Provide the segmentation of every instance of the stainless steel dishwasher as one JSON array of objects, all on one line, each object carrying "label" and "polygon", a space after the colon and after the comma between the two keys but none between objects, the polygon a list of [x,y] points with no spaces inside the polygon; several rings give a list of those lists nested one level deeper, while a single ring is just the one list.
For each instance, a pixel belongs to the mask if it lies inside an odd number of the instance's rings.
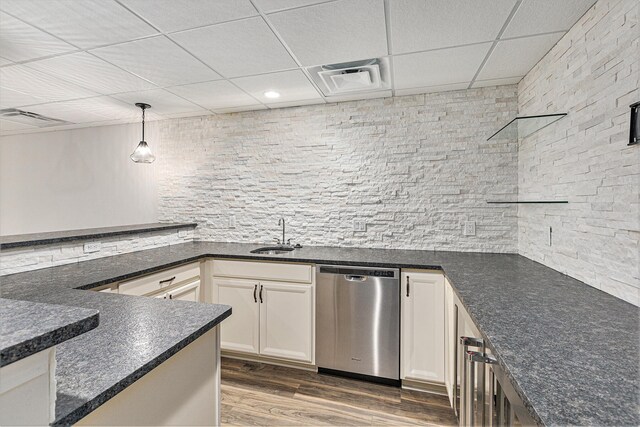
[{"label": "stainless steel dishwasher", "polygon": [[400,324],[399,269],[320,265],[317,268],[316,285],[316,362],[321,373],[346,374],[364,379],[394,384],[399,384],[400,358]]}]

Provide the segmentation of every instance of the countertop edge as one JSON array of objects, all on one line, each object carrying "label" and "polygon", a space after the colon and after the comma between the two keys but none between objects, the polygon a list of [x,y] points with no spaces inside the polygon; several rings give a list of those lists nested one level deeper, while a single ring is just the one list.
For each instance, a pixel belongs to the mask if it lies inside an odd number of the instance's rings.
[{"label": "countertop edge", "polygon": [[231,307],[227,306],[228,308],[224,312],[189,335],[127,376],[82,405],[70,413],[66,414],[61,418],[57,418],[49,425],[54,426],[68,426],[76,423],[148,373],[204,334],[220,324],[224,320],[230,316],[232,311]]},{"label": "countertop edge", "polygon": [[[99,312],[95,309],[95,313],[87,317],[68,324],[62,327],[52,330],[19,343],[2,349],[2,353],[0,359],[0,367],[4,367],[44,350],[76,337],[96,328],[99,324]],[[8,358],[7,353],[13,353],[17,351],[21,353],[19,357],[14,357]]]},{"label": "countertop edge", "polygon": [[[25,240],[5,242],[1,241],[3,237],[7,238],[15,236],[4,236],[0,237],[0,249],[3,250],[27,247],[38,246],[75,241],[119,236],[168,230],[174,230],[197,227],[197,223],[151,223],[149,224],[136,224],[128,226],[118,226],[81,230],[70,230],[58,232],[42,233],[25,234]],[[71,233],[77,231],[77,234],[73,235],[64,236],[63,233]],[[40,238],[34,236],[38,234],[46,235]],[[127,229],[125,227],[141,227]],[[33,238],[28,238],[29,235],[33,235]],[[56,236],[57,233],[62,235]],[[93,232],[90,230],[98,230]]]}]

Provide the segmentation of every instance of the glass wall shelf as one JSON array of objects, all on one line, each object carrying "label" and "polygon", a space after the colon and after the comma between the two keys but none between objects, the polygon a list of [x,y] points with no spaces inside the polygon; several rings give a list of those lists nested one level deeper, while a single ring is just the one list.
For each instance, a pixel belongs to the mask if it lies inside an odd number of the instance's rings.
[{"label": "glass wall shelf", "polygon": [[541,200],[533,200],[529,201],[487,201],[488,204],[565,204],[569,202],[567,201],[561,201]]},{"label": "glass wall shelf", "polygon": [[488,138],[487,141],[496,138],[503,138],[520,139],[528,136],[548,126],[564,117],[568,113],[557,113],[559,114],[554,114],[530,116],[520,116],[516,117],[503,127]]}]

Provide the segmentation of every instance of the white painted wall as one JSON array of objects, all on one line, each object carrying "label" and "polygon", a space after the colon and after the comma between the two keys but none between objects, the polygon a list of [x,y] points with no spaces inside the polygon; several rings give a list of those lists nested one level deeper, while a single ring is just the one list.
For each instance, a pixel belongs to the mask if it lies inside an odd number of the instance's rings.
[{"label": "white painted wall", "polygon": [[[156,165],[135,164],[128,158],[140,139],[140,124],[131,124],[0,137],[0,234],[4,235],[153,222],[157,221],[157,202]],[[149,123],[147,140],[153,149],[156,134],[154,123]]]}]

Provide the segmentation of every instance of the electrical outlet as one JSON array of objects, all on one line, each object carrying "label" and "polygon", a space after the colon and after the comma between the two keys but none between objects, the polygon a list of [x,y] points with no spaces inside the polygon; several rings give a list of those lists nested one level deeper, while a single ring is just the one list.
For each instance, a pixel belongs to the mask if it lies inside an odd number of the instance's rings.
[{"label": "electrical outlet", "polygon": [[235,228],[236,226],[236,219],[235,215],[230,215],[228,219],[228,228]]},{"label": "electrical outlet", "polygon": [[465,236],[475,236],[476,234],[476,225],[475,221],[466,221],[464,224],[464,230],[463,232]]},{"label": "electrical outlet", "polygon": [[84,253],[90,253],[97,252],[101,250],[101,242],[89,242],[84,244],[83,249],[84,249]]},{"label": "electrical outlet", "polygon": [[552,232],[553,234],[552,228],[550,225],[549,229],[548,246],[552,246],[553,242],[553,237]]},{"label": "electrical outlet", "polygon": [[353,225],[353,227],[354,231],[359,232],[366,232],[366,222],[361,220],[354,220]]}]

